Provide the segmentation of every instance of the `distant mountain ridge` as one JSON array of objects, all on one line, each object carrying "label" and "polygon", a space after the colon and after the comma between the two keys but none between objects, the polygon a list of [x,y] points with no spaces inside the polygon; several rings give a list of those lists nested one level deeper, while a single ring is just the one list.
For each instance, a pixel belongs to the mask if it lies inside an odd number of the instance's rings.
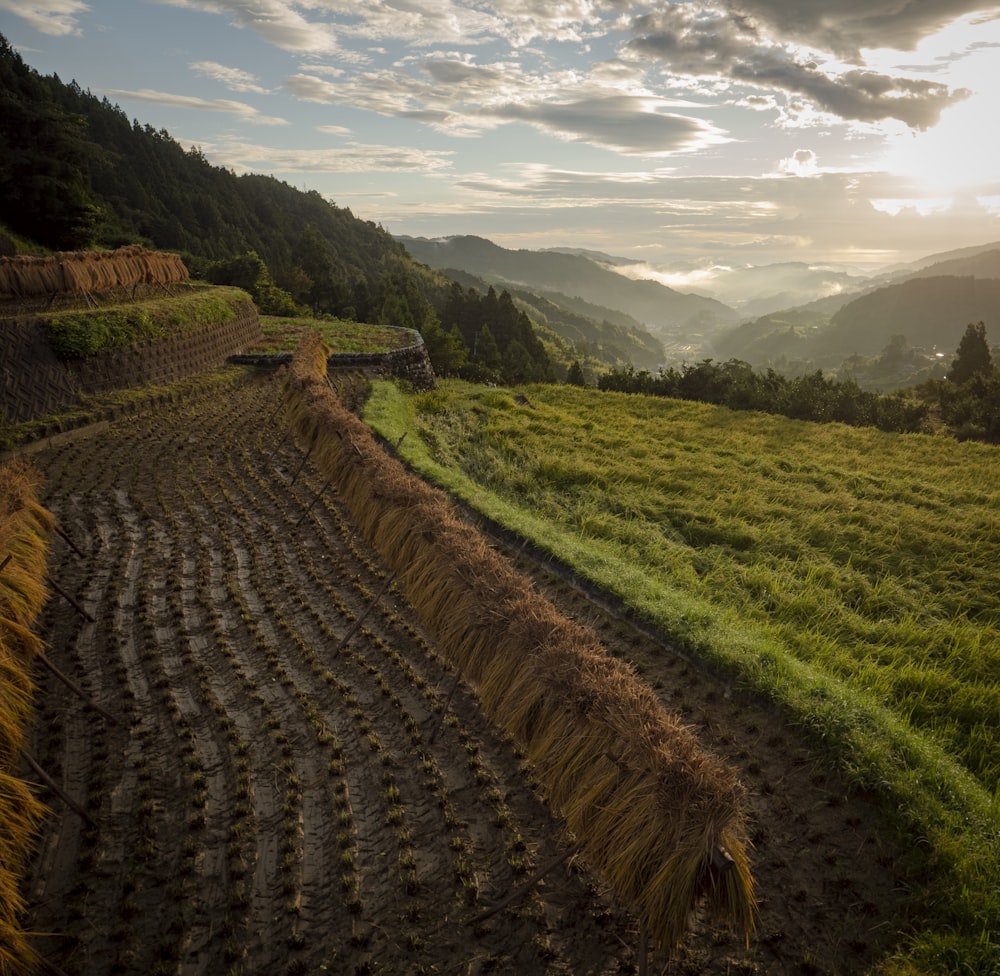
[{"label": "distant mountain ridge", "polygon": [[494,284],[546,293],[560,293],[624,312],[645,325],[658,338],[674,341],[679,336],[694,332],[714,332],[739,318],[734,309],[714,299],[679,292],[655,281],[628,279],[589,257],[560,250],[538,251],[505,249],[479,236],[461,236],[438,239],[417,238],[397,235],[397,239],[416,260],[435,269],[455,268],[475,274]]},{"label": "distant mountain ridge", "polygon": [[844,294],[778,311],[744,323],[715,340],[715,349],[722,358],[741,358],[757,366],[797,362],[830,369],[852,356],[871,357],[882,351],[896,335],[905,336],[909,346],[949,354],[954,352],[967,324],[983,321],[994,344],[1000,340],[1000,245],[993,243],[937,254],[934,261],[922,260],[873,278],[854,294]]}]

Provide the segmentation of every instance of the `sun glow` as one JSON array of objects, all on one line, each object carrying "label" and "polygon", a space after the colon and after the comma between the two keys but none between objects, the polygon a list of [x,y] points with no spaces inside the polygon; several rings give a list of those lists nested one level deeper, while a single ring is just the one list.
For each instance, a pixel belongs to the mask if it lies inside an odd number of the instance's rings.
[{"label": "sun glow", "polygon": [[[998,109],[996,51],[1000,44],[1000,19],[980,21],[970,17],[956,22],[921,44],[916,52],[907,53],[903,65],[898,52],[892,52],[896,70],[946,83],[953,89],[967,89],[967,97],[943,111],[937,125],[925,131],[915,131],[898,124],[886,129],[886,152],[883,160],[886,171],[911,179],[930,196],[939,197],[967,190],[996,193],[998,178],[996,160],[988,141]],[[872,60],[879,65],[889,52],[868,52]]]}]

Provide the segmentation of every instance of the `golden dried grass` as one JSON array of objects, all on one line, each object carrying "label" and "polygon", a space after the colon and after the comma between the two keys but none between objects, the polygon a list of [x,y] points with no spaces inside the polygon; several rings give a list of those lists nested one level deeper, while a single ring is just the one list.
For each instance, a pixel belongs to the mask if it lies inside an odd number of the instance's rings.
[{"label": "golden dried grass", "polygon": [[112,250],[60,252],[50,256],[26,255],[0,258],[0,298],[28,299],[62,294],[96,294],[141,284],[168,286],[188,280],[188,271],[180,256],[172,253],[151,251],[139,245],[130,245]]},{"label": "golden dried grass", "polygon": [[409,602],[436,638],[439,649],[478,691],[484,712],[526,749],[552,805],[582,846],[583,854],[623,901],[643,919],[652,938],[663,947],[679,943],[694,908],[700,903],[748,937],[754,926],[755,903],[743,811],[744,789],[731,769],[701,748],[693,732],[668,713],[629,667],[609,657],[593,633],[563,617],[449,505],[443,495],[412,476],[379,449],[364,423],[344,408],[325,382],[326,355],[317,332],[302,341],[284,378],[284,391],[294,432],[324,475],[334,480],[360,531],[396,573]]},{"label": "golden dried grass", "polygon": [[0,467],[0,563],[10,556],[0,573],[0,948],[0,972],[28,972],[35,963],[35,957],[17,921],[24,908],[19,893],[19,878],[43,808],[24,783],[11,773],[23,747],[25,727],[30,719],[33,688],[28,674],[32,659],[42,645],[30,629],[47,597],[45,579],[49,536],[55,521],[36,499],[41,480],[37,471],[21,460]]}]

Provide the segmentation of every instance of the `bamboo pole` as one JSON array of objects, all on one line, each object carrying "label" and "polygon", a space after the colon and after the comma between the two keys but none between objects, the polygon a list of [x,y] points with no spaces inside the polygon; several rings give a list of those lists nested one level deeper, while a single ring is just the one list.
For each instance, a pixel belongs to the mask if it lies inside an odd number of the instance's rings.
[{"label": "bamboo pole", "polygon": [[509,894],[493,907],[471,919],[467,924],[474,925],[482,923],[501,911],[509,905],[523,897],[547,874],[577,854],[583,847],[583,841],[577,841],[572,847],[547,862],[519,886],[513,889]]},{"label": "bamboo pole", "polygon": [[84,609],[74,597],[64,590],[47,575],[45,579],[48,585],[72,605],[77,612],[90,622],[96,623],[96,619],[85,609]]},{"label": "bamboo pole", "polygon": [[69,807],[91,826],[96,827],[96,823],[87,813],[84,808],[69,796],[42,768],[27,752],[21,752],[22,757],[39,779]]},{"label": "bamboo pole", "polygon": [[341,640],[334,651],[335,654],[345,647],[360,628],[364,621],[395,579],[397,574],[394,572],[387,576],[379,590],[374,596],[362,614],[355,622],[353,626]]},{"label": "bamboo pole", "polygon": [[55,677],[100,714],[113,725],[118,725],[117,719],[109,712],[90,698],[83,688],[66,675],[50,661],[46,655],[39,651],[35,656]]}]

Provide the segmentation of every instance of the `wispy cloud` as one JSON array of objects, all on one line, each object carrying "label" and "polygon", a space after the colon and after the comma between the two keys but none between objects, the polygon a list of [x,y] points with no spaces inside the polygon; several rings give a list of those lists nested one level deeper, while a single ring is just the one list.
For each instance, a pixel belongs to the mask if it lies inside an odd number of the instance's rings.
[{"label": "wispy cloud", "polygon": [[101,92],[111,98],[144,101],[200,111],[207,111],[229,113],[238,116],[245,121],[257,125],[285,125],[289,123],[285,119],[261,115],[255,107],[242,102],[223,99],[205,99],[198,97],[157,91],[148,89],[129,90],[106,89]]},{"label": "wispy cloud", "polygon": [[270,146],[232,141],[202,147],[214,162],[241,172],[249,170],[288,173],[320,173],[416,172],[426,174],[442,173],[451,169],[453,155],[451,151],[428,150],[404,147],[351,143],[344,147],[316,149]]},{"label": "wispy cloud", "polygon": [[[301,100],[363,108],[386,116],[418,120],[449,134],[467,136],[519,121],[560,139],[587,143],[628,155],[662,155],[691,151],[722,143],[728,138],[721,129],[692,115],[669,111],[681,102],[622,89],[627,86],[596,83],[568,70],[529,75],[516,63],[475,64],[469,58],[425,58],[378,71],[360,73],[336,83],[304,72],[286,79],[284,86]],[[577,97],[566,98],[565,91],[577,91]]]},{"label": "wispy cloud", "polygon": [[0,0],[0,10],[20,17],[36,30],[42,33],[54,36],[80,34],[79,16],[89,11],[91,6],[81,0]]},{"label": "wispy cloud", "polygon": [[199,74],[220,82],[233,91],[264,94],[269,90],[257,84],[256,78],[252,74],[237,68],[228,67],[216,62],[205,61],[191,63],[190,67]]},{"label": "wispy cloud", "polygon": [[335,26],[327,21],[309,21],[297,9],[300,5],[284,0],[157,0],[161,3],[226,16],[233,26],[253,31],[267,42],[284,50],[314,55],[330,54],[338,49]]},{"label": "wispy cloud", "polygon": [[698,149],[727,141],[725,133],[710,124],[694,117],[664,112],[659,100],[647,97],[616,94],[599,94],[567,101],[548,101],[533,103],[511,103],[495,110],[496,116],[508,120],[523,121],[563,138],[604,147],[626,155],[661,156]]}]

